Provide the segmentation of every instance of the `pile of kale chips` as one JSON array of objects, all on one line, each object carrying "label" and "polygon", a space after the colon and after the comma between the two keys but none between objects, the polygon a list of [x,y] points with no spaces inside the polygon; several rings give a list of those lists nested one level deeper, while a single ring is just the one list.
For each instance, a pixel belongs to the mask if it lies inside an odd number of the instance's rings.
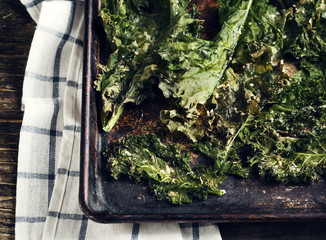
[{"label": "pile of kale chips", "polygon": [[104,0],[100,16],[112,52],[106,64],[99,66],[101,73],[96,83],[102,97],[102,108],[101,117],[104,130],[108,131],[115,125],[127,102],[139,104],[153,95],[154,85],[161,90],[165,98],[170,98],[175,108],[161,111],[160,118],[170,131],[184,133],[193,143],[194,150],[206,155],[214,163],[209,166],[202,166],[192,169],[189,163],[189,154],[180,152],[180,147],[173,144],[163,145],[156,135],[128,136],[113,144],[105,153],[110,171],[114,178],[127,174],[135,181],[145,181],[158,199],[166,199],[176,204],[188,203],[195,199],[205,200],[208,194],[224,194],[218,187],[228,173],[245,178],[255,173],[263,178],[281,183],[295,183],[316,181],[326,173],[326,28],[326,6],[324,0],[279,1],[265,0],[218,0],[217,16],[216,20],[221,29],[211,40],[201,39],[203,21],[199,19],[199,11],[187,0]]}]

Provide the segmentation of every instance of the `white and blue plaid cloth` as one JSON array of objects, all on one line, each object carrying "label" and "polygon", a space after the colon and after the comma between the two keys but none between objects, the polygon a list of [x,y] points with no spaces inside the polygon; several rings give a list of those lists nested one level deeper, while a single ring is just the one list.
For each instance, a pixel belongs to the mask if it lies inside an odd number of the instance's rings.
[{"label": "white and blue plaid cloth", "polygon": [[16,223],[16,239],[97,239],[108,239],[117,240],[122,239],[143,240],[169,239],[173,240],[202,239],[217,240],[222,239],[217,224],[181,224],[171,223],[99,224],[87,219],[80,210],[78,201],[79,179],[81,112],[82,78],[84,21],[84,1],[64,1],[20,0],[37,24],[27,64],[23,89],[22,105],[24,110],[24,116],[20,136],[17,182]]}]

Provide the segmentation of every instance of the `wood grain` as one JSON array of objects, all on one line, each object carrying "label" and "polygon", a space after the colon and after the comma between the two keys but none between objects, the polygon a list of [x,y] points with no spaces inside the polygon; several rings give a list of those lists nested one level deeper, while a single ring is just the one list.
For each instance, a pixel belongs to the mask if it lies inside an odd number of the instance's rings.
[{"label": "wood grain", "polygon": [[14,222],[15,204],[15,197],[14,193],[16,188],[14,183],[10,184],[6,183],[7,184],[1,184],[0,182],[0,239],[12,239],[14,236],[14,228],[15,220]]},{"label": "wood grain", "polygon": [[0,0],[0,19],[4,16],[11,14],[4,21],[0,21],[0,239],[14,239],[15,213],[16,178],[17,168],[17,160],[19,136],[23,113],[21,111],[21,98],[24,73],[32,38],[34,33],[35,25],[25,9],[19,0]]},{"label": "wood grain", "polygon": [[270,223],[243,223],[221,224],[219,225],[223,240],[264,240],[305,240],[325,240],[325,232],[326,222],[272,222]]}]

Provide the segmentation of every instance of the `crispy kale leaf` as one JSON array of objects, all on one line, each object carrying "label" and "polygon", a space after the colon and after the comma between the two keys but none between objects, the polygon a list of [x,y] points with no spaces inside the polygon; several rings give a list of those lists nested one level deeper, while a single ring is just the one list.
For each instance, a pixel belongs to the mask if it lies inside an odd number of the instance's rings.
[{"label": "crispy kale leaf", "polygon": [[217,85],[221,84],[223,75],[231,59],[239,40],[250,9],[253,1],[234,1],[234,6],[224,8],[225,15],[221,22],[223,23],[221,31],[218,34],[212,41],[201,40],[196,36],[192,36],[183,32],[179,33],[175,38],[168,39],[159,53],[163,60],[169,63],[165,78],[161,79],[159,86],[162,90],[165,97],[173,97],[176,101],[176,110],[161,111],[161,119],[172,132],[177,131],[185,133],[188,137],[194,141],[203,137],[203,132],[198,124],[198,117],[201,113],[197,110],[199,105],[204,105],[213,93]]},{"label": "crispy kale leaf", "polygon": [[120,139],[120,141],[107,150],[106,155],[108,162],[109,168],[113,177],[117,180],[123,174],[128,174],[131,179],[137,182],[146,181],[148,186],[158,199],[166,199],[175,204],[190,203],[193,198],[204,200],[207,198],[208,193],[213,194],[220,195],[224,192],[218,188],[219,184],[224,180],[224,176],[220,176],[211,168],[198,168],[196,171],[191,169],[189,163],[189,154],[181,153],[180,148],[173,144],[163,145],[158,138],[153,134],[138,136],[131,135]]},{"label": "crispy kale leaf", "polygon": [[162,17],[157,16],[158,7],[162,7],[163,11],[167,6],[163,4],[165,1],[157,1],[157,7],[152,7],[153,2],[148,1],[122,0],[109,1],[105,0],[104,5],[100,13],[101,20],[112,52],[106,64],[99,66],[101,73],[97,82],[97,90],[101,92],[102,98],[102,107],[101,118],[104,131],[109,131],[115,124],[124,109],[124,105],[128,102],[140,103],[146,98],[151,95],[151,87],[155,79],[151,77],[156,75],[157,67],[155,63],[149,62],[153,45],[159,36],[159,31],[162,26]]},{"label": "crispy kale leaf", "polygon": [[211,41],[207,41],[200,39],[195,35],[191,35],[190,32],[180,31],[169,37],[163,42],[159,50],[159,54],[163,60],[168,63],[166,76],[161,81],[159,86],[166,97],[172,97],[178,99],[177,104],[184,109],[189,110],[196,108],[197,104],[205,104],[207,99],[210,97],[223,75],[228,63],[232,57],[235,48],[240,37],[243,26],[246,21],[247,17],[252,1],[238,1],[238,5],[236,11],[233,8],[225,9],[228,15],[227,20],[223,23],[222,28],[218,35]]},{"label": "crispy kale leaf", "polygon": [[[200,22],[196,16],[196,10],[188,12],[187,7],[190,1],[168,1],[164,4],[162,0],[155,5],[161,4],[162,9],[168,8],[168,23],[163,26],[159,26],[160,18],[156,17],[157,13],[150,11],[149,6],[154,3],[148,1],[119,0],[105,3],[100,15],[113,51],[106,66],[101,66],[102,73],[97,83],[97,88],[102,94],[102,121],[104,130],[109,131],[115,123],[122,112],[125,103],[132,102],[139,104],[147,97],[151,95],[151,89],[156,79],[165,97],[172,97],[176,99],[176,107],[180,107],[188,111],[187,117],[196,117],[197,113],[196,108],[198,104],[204,104],[219,83],[227,66],[230,61],[247,17],[252,1],[237,1],[237,7],[224,8],[230,14],[223,24],[222,29],[213,41],[206,41],[199,38]],[[173,124],[169,124],[171,130],[175,128]],[[166,116],[167,112],[161,115]]]},{"label": "crispy kale leaf", "polygon": [[317,181],[322,174],[326,166],[326,147],[325,143],[326,133],[326,107],[325,103],[326,83],[324,73],[317,66],[303,62],[301,70],[292,77],[290,83],[274,100],[268,108],[266,107],[260,116],[251,123],[243,136],[243,144],[250,144],[254,153],[249,161],[250,165],[256,165],[260,175],[273,179],[283,183],[292,182],[306,182],[311,180]]},{"label": "crispy kale leaf", "polygon": [[107,151],[108,165],[113,177],[117,179],[121,174],[128,174],[132,180],[148,182],[149,187],[159,199],[166,199],[177,204],[191,202],[193,198],[206,199],[208,193],[220,195],[222,191],[218,187],[228,173],[245,179],[254,173],[266,179],[283,183],[316,181],[326,173],[326,47],[326,9],[324,1],[283,1],[219,0],[218,16],[216,20],[221,26],[220,32],[211,40],[200,39],[202,24],[195,7],[189,7],[189,1],[162,0],[157,2],[136,0],[114,0],[106,3],[101,16],[111,45],[112,53],[106,65],[101,67],[102,72],[97,85],[102,94],[103,105],[102,118],[104,129],[109,131],[122,112],[125,103],[132,102],[138,104],[152,95],[152,86],[157,85],[165,97],[172,99],[173,109],[161,111],[161,120],[171,132],[181,132],[194,142],[194,149],[213,161],[212,165],[190,169],[187,154],[182,154],[176,145],[165,146],[153,135],[124,137]]},{"label": "crispy kale leaf", "polygon": [[324,57],[326,49],[325,41],[326,33],[325,27],[326,19],[326,6],[324,1],[302,1],[302,4],[296,4],[293,10],[293,14],[289,15],[288,23],[286,27],[285,38],[285,48],[289,50],[297,59],[305,58],[310,62],[316,62],[320,60],[320,57]]},{"label": "crispy kale leaf", "polygon": [[[269,5],[267,0],[264,6],[258,2],[252,6],[261,8],[249,14],[249,19],[253,19],[257,12],[264,13],[256,25],[252,24],[253,20],[245,28],[241,42],[235,52],[234,58],[224,76],[224,83],[216,89],[212,97],[206,104],[206,138],[215,143],[215,151],[217,156],[227,156],[224,160],[231,163],[238,163],[238,170],[233,173],[240,176],[250,166],[252,172],[256,172],[262,177],[283,183],[317,181],[325,170],[325,124],[326,78],[323,70],[326,64],[324,42],[321,38],[325,29],[320,26],[322,19],[321,10],[325,6],[320,2],[313,3],[308,1],[286,10]],[[298,70],[294,75],[286,73],[286,65],[283,61],[288,56],[296,63]],[[270,33],[270,38],[265,38],[258,35],[262,32]],[[309,55],[309,49],[314,53]],[[229,144],[232,139],[232,145]]]}]

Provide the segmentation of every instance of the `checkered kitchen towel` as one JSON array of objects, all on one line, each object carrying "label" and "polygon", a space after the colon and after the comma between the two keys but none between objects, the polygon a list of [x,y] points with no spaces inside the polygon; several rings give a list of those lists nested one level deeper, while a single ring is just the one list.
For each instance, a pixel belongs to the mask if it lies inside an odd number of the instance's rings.
[{"label": "checkered kitchen towel", "polygon": [[173,240],[182,239],[221,239],[218,226],[214,224],[177,224],[173,223],[124,224],[101,224],[90,221],[82,214],[78,203],[79,167],[81,108],[81,103],[84,18],[84,1],[63,1],[21,0],[34,20],[38,22],[31,48],[25,74],[22,103],[25,112],[20,137],[17,181],[16,234],[17,239],[115,239],[169,239]]}]

